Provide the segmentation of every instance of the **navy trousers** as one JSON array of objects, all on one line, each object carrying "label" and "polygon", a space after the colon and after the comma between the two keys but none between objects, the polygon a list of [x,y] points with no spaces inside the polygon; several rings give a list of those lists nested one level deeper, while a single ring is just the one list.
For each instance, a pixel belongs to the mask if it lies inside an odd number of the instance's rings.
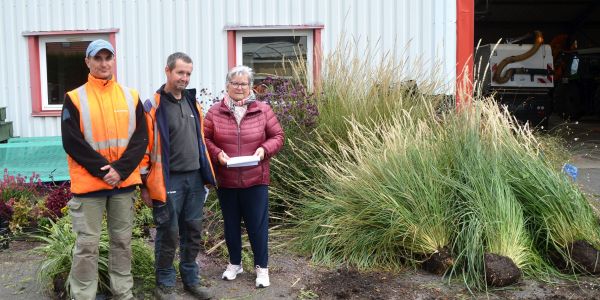
[{"label": "navy trousers", "polygon": [[206,196],[206,191],[202,183],[200,171],[193,171],[184,173],[171,173],[169,185],[167,189],[167,200],[165,204],[154,200],[153,215],[157,230],[155,244],[156,284],[166,286],[175,286],[176,273],[173,263],[177,247],[179,246],[180,263],[179,268],[182,280],[185,285],[193,286],[199,283],[199,270],[196,259],[200,249],[202,228],[203,208]]},{"label": "navy trousers", "polygon": [[217,192],[224,220],[225,237],[231,264],[240,265],[242,244],[241,233],[241,220],[243,219],[249,238],[254,257],[254,265],[263,268],[268,268],[268,185],[258,185],[247,188],[219,188]]}]

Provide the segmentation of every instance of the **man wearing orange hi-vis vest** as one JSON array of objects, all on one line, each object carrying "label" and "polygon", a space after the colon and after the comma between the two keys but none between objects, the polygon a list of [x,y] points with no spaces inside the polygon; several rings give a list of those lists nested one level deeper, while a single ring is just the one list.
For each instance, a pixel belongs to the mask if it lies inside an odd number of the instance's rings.
[{"label": "man wearing orange hi-vis vest", "polygon": [[114,78],[115,50],[109,42],[99,39],[90,43],[86,51],[85,62],[90,71],[87,82],[66,94],[62,112],[61,125],[63,146],[67,154],[73,197],[68,203],[74,231],[77,235],[69,281],[72,299],[95,299],[98,283],[98,251],[103,215],[106,210],[110,241],[109,260],[108,266],[113,299],[133,299],[132,289],[133,281],[131,270],[131,240],[133,221],[133,213],[134,191],[141,182],[139,166],[148,144],[148,139],[143,108],[137,91],[118,84]]}]

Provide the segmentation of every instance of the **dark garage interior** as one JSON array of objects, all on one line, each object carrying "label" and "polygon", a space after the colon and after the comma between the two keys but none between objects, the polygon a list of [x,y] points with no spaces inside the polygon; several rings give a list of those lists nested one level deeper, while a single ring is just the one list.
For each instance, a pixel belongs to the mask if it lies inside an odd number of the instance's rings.
[{"label": "dark garage interior", "polygon": [[[476,80],[483,81],[482,92],[486,94],[496,94],[498,100],[509,108],[517,118],[534,126],[546,129],[567,123],[575,125],[586,123],[586,130],[600,130],[600,0],[475,0],[475,25],[474,29],[476,48]],[[507,56],[526,56],[526,52],[535,46],[535,31],[539,31],[543,40],[536,53],[529,58],[519,61],[508,60]],[[478,77],[477,64],[487,65],[487,77]],[[494,82],[493,75],[505,75],[508,81],[502,85],[498,81]],[[481,62],[481,57],[488,55],[489,63],[485,57]],[[510,63],[502,65],[503,58]]]}]

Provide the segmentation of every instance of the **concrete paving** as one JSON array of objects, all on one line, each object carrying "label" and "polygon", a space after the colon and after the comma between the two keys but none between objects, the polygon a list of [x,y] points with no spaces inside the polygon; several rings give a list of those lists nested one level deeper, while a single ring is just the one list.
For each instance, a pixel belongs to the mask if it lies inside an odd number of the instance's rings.
[{"label": "concrete paving", "polygon": [[556,116],[550,118],[549,126],[550,128],[549,133],[562,137],[565,141],[567,148],[571,154],[570,163],[578,168],[578,173],[576,181],[581,187],[583,191],[589,194],[596,207],[600,207],[600,119],[594,118],[583,118],[579,121],[575,122],[566,122]]}]

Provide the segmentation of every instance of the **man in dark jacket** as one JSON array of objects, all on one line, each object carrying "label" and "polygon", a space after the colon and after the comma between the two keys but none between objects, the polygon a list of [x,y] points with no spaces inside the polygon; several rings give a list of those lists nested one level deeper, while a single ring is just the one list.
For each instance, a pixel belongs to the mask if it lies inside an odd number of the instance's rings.
[{"label": "man in dark jacket", "polygon": [[203,129],[202,110],[196,100],[196,93],[194,89],[187,89],[194,64],[189,56],[178,51],[168,57],[165,69],[167,81],[156,93],[153,99],[147,100],[144,106],[148,123],[149,145],[147,153],[141,165],[141,171],[145,186],[141,194],[144,201],[153,208],[153,215],[157,228],[155,248],[156,299],[175,299],[174,291],[176,274],[173,262],[177,246],[180,245],[180,271],[185,290],[198,299],[209,299],[213,295],[199,283],[199,270],[196,260],[201,245],[201,224],[205,199],[208,191],[204,185],[215,185],[215,180],[203,137]]}]

